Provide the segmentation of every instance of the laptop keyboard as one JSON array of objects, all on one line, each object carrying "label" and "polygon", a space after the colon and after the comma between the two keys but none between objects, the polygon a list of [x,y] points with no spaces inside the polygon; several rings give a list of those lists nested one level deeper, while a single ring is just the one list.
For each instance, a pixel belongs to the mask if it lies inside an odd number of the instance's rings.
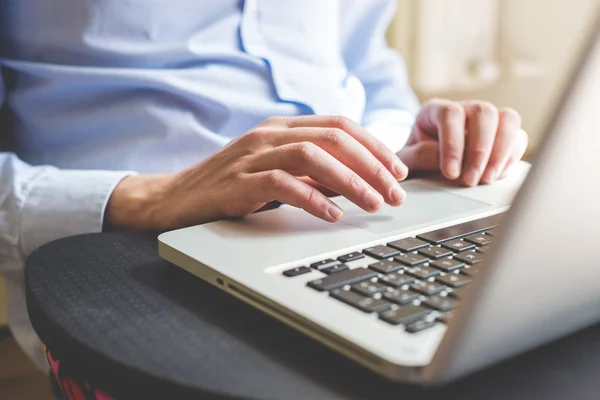
[{"label": "laptop keyboard", "polygon": [[320,292],[328,292],[330,298],[366,313],[377,314],[380,320],[392,325],[403,326],[406,332],[415,333],[428,329],[439,323],[448,324],[474,276],[479,272],[487,252],[497,233],[496,227],[503,216],[500,214],[485,218],[366,248],[359,252],[354,252],[318,261],[306,266],[301,266],[284,271],[282,275],[291,278],[316,270],[326,273],[325,277],[307,282],[307,288]]}]

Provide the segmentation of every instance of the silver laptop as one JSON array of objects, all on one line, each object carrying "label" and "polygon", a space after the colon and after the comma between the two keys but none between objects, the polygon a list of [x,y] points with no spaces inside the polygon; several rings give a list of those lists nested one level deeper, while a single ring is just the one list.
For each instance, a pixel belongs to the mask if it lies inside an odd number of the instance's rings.
[{"label": "silver laptop", "polygon": [[341,222],[332,225],[289,205],[236,220],[221,221],[164,233],[159,238],[160,256],[392,380],[427,384],[452,380],[600,321],[600,258],[594,249],[600,238],[600,42],[596,31],[564,94],[533,166],[520,162],[509,177],[492,185],[467,188],[437,178],[408,180],[403,185],[409,195],[405,204],[396,208],[387,206],[377,214],[367,214],[342,197],[334,200],[346,211]]}]

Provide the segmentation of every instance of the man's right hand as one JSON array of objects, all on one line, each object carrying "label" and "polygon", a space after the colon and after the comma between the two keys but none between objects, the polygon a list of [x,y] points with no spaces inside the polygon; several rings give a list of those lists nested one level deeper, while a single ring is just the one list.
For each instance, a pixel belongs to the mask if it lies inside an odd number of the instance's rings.
[{"label": "man's right hand", "polygon": [[404,201],[406,194],[398,182],[406,177],[408,170],[396,155],[359,125],[343,117],[316,116],[270,118],[204,161],[178,173],[161,175],[142,175],[126,177],[115,189],[109,200],[105,222],[110,229],[123,230],[169,230],[226,218],[246,216],[274,200],[297,207],[327,221],[334,222],[341,218],[342,210],[311,183],[316,183],[344,196],[368,212],[376,212],[384,202],[397,207]]}]

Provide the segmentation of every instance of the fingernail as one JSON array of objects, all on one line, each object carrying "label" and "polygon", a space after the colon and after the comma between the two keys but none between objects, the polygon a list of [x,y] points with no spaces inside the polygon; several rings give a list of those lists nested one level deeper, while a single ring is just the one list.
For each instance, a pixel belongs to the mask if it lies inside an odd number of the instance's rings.
[{"label": "fingernail", "polygon": [[329,206],[328,213],[333,220],[338,220],[342,217],[343,213],[343,210],[338,206],[334,204],[333,204]]},{"label": "fingernail", "polygon": [[396,204],[401,204],[404,200],[406,196],[406,194],[404,190],[397,184],[392,188],[390,195],[391,193],[391,197],[392,201]]},{"label": "fingernail", "polygon": [[450,160],[447,164],[447,175],[448,173],[450,179],[455,179],[459,177],[460,175],[460,165],[458,161],[459,160]]},{"label": "fingernail", "polygon": [[393,171],[395,175],[396,178],[405,177],[408,173],[408,168],[402,163],[398,161],[395,161],[393,165]]},{"label": "fingernail", "polygon": [[468,186],[474,186],[479,183],[480,175],[479,171],[475,168],[470,168],[465,174],[463,179],[464,183]]},{"label": "fingernail", "polygon": [[375,192],[371,190],[369,190],[366,195],[366,201],[370,208],[374,210],[378,209],[381,205],[383,201],[383,200],[382,196]]}]

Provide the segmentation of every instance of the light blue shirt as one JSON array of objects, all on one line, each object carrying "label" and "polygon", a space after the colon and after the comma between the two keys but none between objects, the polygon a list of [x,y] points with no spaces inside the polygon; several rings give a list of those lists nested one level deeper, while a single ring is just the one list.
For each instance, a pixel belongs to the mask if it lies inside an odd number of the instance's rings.
[{"label": "light blue shirt", "polygon": [[31,327],[24,307],[23,266],[26,256],[35,248],[54,239],[76,234],[101,231],[104,208],[112,190],[124,176],[133,173],[178,171],[205,158],[268,117],[313,114],[345,115],[361,123],[396,152],[404,145],[418,106],[399,56],[387,47],[384,33],[395,11],[395,0],[116,0],[0,0],[0,90],[0,104],[4,103],[7,118],[0,131],[6,152],[0,153],[0,270],[8,281],[9,320],[19,342],[40,366],[46,366],[40,344]]}]

